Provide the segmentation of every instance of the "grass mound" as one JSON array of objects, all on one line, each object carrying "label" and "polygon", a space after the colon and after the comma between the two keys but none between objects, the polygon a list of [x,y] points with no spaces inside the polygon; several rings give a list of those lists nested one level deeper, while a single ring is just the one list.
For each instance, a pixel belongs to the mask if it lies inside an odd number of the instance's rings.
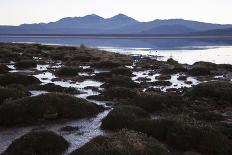
[{"label": "grass mound", "polygon": [[45,94],[33,97],[28,97],[21,99],[10,101],[3,102],[0,106],[0,125],[11,126],[19,124],[29,124],[41,122],[48,120],[61,119],[70,119],[77,118],[75,119],[91,116],[98,113],[102,110],[102,107],[95,104],[79,98],[65,94],[47,93],[49,94]]},{"label": "grass mound", "polygon": [[204,98],[206,98],[214,100],[216,103],[221,104],[232,104],[232,85],[230,82],[222,81],[211,81],[213,82],[208,82],[200,84],[197,85],[189,89],[185,96],[195,99]]},{"label": "grass mound", "polygon": [[137,93],[138,93],[136,89],[134,89],[123,87],[111,87],[107,89],[104,92],[104,96],[107,98],[112,99],[116,98],[119,99],[131,99],[135,97]]},{"label": "grass mound", "polygon": [[16,84],[29,85],[37,84],[41,83],[40,80],[33,76],[26,75],[18,73],[8,73],[6,74],[0,75],[0,85],[5,86],[12,84]]},{"label": "grass mound", "polygon": [[144,134],[133,131],[123,130],[119,132],[110,137],[107,137],[99,136],[95,138],[85,145],[79,149],[78,149],[71,153],[71,155],[153,155],[151,154],[160,155],[167,155],[169,154],[169,150],[161,143],[155,139],[150,137],[148,137]]},{"label": "grass mound", "polygon": [[204,122],[199,122],[190,118],[181,116],[172,116],[169,118],[153,120],[144,119],[142,120],[138,120],[135,122],[133,130],[139,131],[147,134],[156,138],[161,141],[165,142],[174,148],[180,151],[184,151],[195,150],[195,151],[207,154],[231,154],[232,149],[232,144],[228,137],[215,127],[211,125]]},{"label": "grass mound", "polygon": [[126,67],[116,67],[118,68],[114,68],[111,70],[111,74],[120,75],[128,76],[132,76],[132,70]]},{"label": "grass mound", "polygon": [[80,70],[79,68],[73,67],[62,67],[58,69],[55,74],[59,76],[74,76],[78,75],[78,74]]},{"label": "grass mound", "polygon": [[133,105],[140,107],[144,109],[149,112],[158,112],[164,110],[176,110],[181,111],[182,107],[183,107],[187,104],[180,96],[170,95],[161,94],[155,93],[142,93],[137,95],[131,100],[130,104]]},{"label": "grass mound", "polygon": [[50,92],[57,92],[71,94],[78,94],[80,93],[77,89],[69,87],[69,88],[64,87],[57,85],[56,85],[52,83],[47,83],[49,84],[39,85],[35,85],[30,87],[31,90],[42,90]]},{"label": "grass mound", "polygon": [[8,72],[9,71],[11,70],[5,65],[4,64],[0,64],[0,74],[4,74]]},{"label": "grass mound", "polygon": [[15,65],[15,67],[20,69],[23,68],[33,68],[37,66],[37,63],[33,60],[20,60],[22,61],[18,61]]},{"label": "grass mound", "polygon": [[145,118],[149,118],[149,114],[142,109],[138,107],[132,106],[120,106],[118,107],[117,107],[113,110],[102,120],[102,125],[100,126],[104,129],[112,130],[116,130],[124,128],[131,128],[133,125],[135,120]]},{"label": "grass mound", "polygon": [[30,94],[23,91],[16,89],[12,88],[8,88],[0,87],[0,105],[4,100],[9,99],[14,99],[12,100],[28,96]]},{"label": "grass mound", "polygon": [[17,139],[11,144],[3,154],[4,155],[27,155],[31,154],[42,155],[52,155],[57,154],[55,155],[60,155],[68,148],[69,144],[64,138],[60,136],[53,132],[49,131],[32,131]]}]

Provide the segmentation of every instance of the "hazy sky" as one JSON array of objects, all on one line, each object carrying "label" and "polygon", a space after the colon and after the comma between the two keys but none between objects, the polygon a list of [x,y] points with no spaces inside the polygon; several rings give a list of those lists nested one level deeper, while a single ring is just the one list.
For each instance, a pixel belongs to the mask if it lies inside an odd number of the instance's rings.
[{"label": "hazy sky", "polygon": [[0,0],[0,25],[16,25],[24,23],[31,23],[46,22],[55,21],[59,19],[64,17],[83,16],[89,14],[96,14],[106,18],[113,16],[119,13],[122,13],[141,21],[149,21],[155,19],[159,19],[180,18],[203,21],[207,22],[220,23],[227,23],[232,24],[232,0]]}]

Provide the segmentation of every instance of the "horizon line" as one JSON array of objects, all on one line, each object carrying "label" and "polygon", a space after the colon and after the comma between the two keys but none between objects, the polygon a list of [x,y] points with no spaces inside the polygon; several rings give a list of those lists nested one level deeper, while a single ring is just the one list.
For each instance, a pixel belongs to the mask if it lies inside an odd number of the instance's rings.
[{"label": "horizon line", "polygon": [[228,25],[232,25],[232,23],[228,23],[224,24],[215,22],[208,22],[192,19],[178,18],[180,17],[174,18],[168,18],[164,19],[166,18],[160,19],[162,18],[157,18],[152,20],[146,21],[141,21],[129,16],[125,14],[121,13],[116,14],[110,17],[108,17],[106,18],[94,13],[90,14],[88,14],[81,16],[72,16],[62,17],[53,21],[46,22],[42,22],[41,20],[41,22],[27,23],[23,23],[15,25],[6,25],[8,24],[4,25],[0,24],[0,26],[19,26],[24,25],[41,24],[47,24],[60,21],[61,20],[67,18],[83,18],[89,16],[97,16],[106,20],[109,19],[110,19],[119,15],[123,15],[129,18],[131,18],[138,22],[142,23],[146,23],[151,22],[158,20],[181,20],[197,22],[205,23],[210,24]]}]

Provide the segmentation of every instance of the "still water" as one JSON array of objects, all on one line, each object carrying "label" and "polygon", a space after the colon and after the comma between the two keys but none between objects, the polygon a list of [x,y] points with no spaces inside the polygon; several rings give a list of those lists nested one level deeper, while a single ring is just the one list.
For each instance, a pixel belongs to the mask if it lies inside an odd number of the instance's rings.
[{"label": "still water", "polygon": [[171,57],[180,62],[183,63],[191,64],[197,61],[208,61],[220,64],[232,64],[232,38],[224,39],[205,39],[201,38],[197,39],[144,39],[126,39],[118,38],[112,39],[92,38],[70,37],[42,37],[34,36],[36,37],[22,36],[7,36],[9,37],[0,36],[0,42],[16,42],[39,43],[47,44],[68,45],[77,46],[81,44],[84,44],[88,46],[115,52],[127,54],[138,55],[151,55],[160,56],[160,59],[167,59]]}]

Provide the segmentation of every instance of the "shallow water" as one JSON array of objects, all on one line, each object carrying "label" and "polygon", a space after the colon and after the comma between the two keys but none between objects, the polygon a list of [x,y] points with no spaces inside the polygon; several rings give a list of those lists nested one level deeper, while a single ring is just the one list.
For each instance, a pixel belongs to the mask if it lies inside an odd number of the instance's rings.
[{"label": "shallow water", "polygon": [[197,61],[208,61],[216,63],[221,63],[232,64],[232,39],[229,38],[227,39],[216,38],[212,39],[201,39],[203,38],[196,39],[192,39],[188,38],[184,39],[131,39],[108,39],[92,38],[68,37],[35,37],[37,36],[29,37],[23,36],[25,37],[15,36],[9,37],[0,36],[0,42],[18,42],[37,43],[50,44],[74,46],[78,46],[81,44],[85,44],[88,46],[106,50],[114,52],[130,54],[149,55],[163,56],[163,60],[167,59],[171,57],[177,60],[181,63],[186,63],[191,64]]},{"label": "shallow water", "polygon": [[177,50],[175,49],[159,50],[151,48],[123,48],[105,47],[102,49],[109,51],[125,54],[134,55],[153,56],[157,56],[158,60],[167,60],[168,58],[172,58],[183,64],[192,64],[198,61],[204,61],[211,62],[219,64],[232,64],[232,46],[221,46],[217,47],[208,47],[205,49],[179,49]]}]

